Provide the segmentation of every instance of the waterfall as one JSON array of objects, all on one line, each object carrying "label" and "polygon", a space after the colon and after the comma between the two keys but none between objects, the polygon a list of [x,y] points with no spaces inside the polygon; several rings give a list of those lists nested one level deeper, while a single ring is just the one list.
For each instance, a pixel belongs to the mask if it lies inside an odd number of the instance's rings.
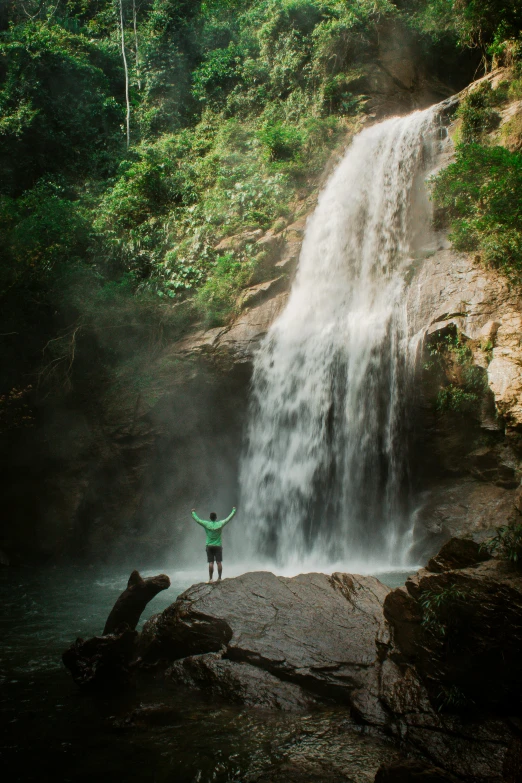
[{"label": "waterfall", "polygon": [[370,563],[397,566],[405,559],[411,522],[408,458],[409,407],[414,359],[405,306],[405,276],[428,223],[428,202],[424,185],[431,141],[435,136],[435,111],[431,109],[371,126],[357,135],[320,195],[315,212],[308,221],[296,277],[285,309],[273,324],[255,357],[246,445],[240,472],[242,515],[248,521],[251,551],[281,564]]}]

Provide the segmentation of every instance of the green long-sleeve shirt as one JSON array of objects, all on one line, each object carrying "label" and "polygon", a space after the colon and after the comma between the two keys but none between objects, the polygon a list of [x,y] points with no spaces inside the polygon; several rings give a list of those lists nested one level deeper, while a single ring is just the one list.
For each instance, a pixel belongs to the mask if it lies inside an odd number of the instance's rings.
[{"label": "green long-sleeve shirt", "polygon": [[196,522],[205,528],[206,532],[206,546],[222,546],[221,530],[232,518],[236,512],[236,508],[234,507],[231,513],[223,520],[219,520],[213,521],[200,519],[194,511],[192,511],[192,516]]}]

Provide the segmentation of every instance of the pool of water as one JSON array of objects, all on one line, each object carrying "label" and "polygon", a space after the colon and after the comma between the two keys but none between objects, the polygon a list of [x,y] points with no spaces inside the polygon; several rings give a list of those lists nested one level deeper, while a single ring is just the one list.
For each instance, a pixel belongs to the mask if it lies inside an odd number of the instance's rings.
[{"label": "pool of water", "polygon": [[[370,783],[380,762],[396,752],[384,737],[354,726],[343,708],[326,709],[310,714],[277,713],[239,707],[166,683],[160,675],[143,675],[124,696],[87,696],[78,692],[61,663],[61,654],[76,637],[88,637],[101,632],[113,603],[125,587],[131,568],[109,571],[57,567],[46,569],[0,569],[0,599],[3,609],[0,620],[0,718],[4,728],[0,742],[0,760],[14,770],[10,781],[90,781],[95,780],[158,781],[162,783],[223,783],[254,780],[259,773],[274,764],[312,765],[319,763],[348,781]],[[164,569],[171,578],[172,588],[159,594],[147,607],[142,620],[171,604],[179,593],[204,576],[204,569],[179,571]],[[379,573],[380,580],[391,586],[403,583],[409,572]]]}]

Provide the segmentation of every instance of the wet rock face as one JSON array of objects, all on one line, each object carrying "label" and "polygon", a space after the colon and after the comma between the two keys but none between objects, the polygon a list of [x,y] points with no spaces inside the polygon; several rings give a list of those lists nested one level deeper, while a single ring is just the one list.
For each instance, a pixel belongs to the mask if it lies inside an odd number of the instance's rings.
[{"label": "wet rock face", "polygon": [[337,770],[324,763],[304,762],[306,763],[288,763],[282,764],[272,770],[268,770],[260,775],[250,779],[248,783],[354,783],[353,778],[348,778]]},{"label": "wet rock face", "polygon": [[[522,575],[498,559],[479,562],[482,553],[469,542],[450,541],[432,561],[437,573],[423,569],[408,580],[405,587],[391,591],[384,601],[384,613],[391,627],[392,643],[382,667],[381,697],[395,718],[394,728],[407,744],[423,754],[450,776],[473,781],[518,781],[522,762],[520,742],[517,733],[521,705],[522,683],[518,661],[522,652]],[[386,769],[381,770],[376,782],[400,780],[433,780],[439,780],[437,771]],[[475,564],[464,567],[471,559]]]},{"label": "wet rock face", "polygon": [[413,558],[419,563],[425,562],[451,537],[471,537],[479,543],[492,534],[495,528],[520,517],[520,512],[517,508],[518,496],[517,492],[466,477],[434,482],[431,487],[422,493],[419,498],[420,507],[415,518]]},{"label": "wet rock face", "polygon": [[297,685],[283,681],[263,669],[246,663],[232,661],[224,658],[222,653],[209,653],[201,655],[189,656],[173,664],[166,672],[166,676],[173,681],[186,686],[199,688],[237,703],[259,708],[297,711],[312,709],[317,703],[317,699]]},{"label": "wet rock face", "polygon": [[414,760],[403,760],[381,765],[375,777],[375,783],[455,783],[456,779],[440,769],[422,761]]},{"label": "wet rock face", "polygon": [[[522,574],[502,561],[490,560],[470,567],[433,573],[424,569],[408,580],[405,587],[390,592],[384,603],[384,615],[392,626],[395,643],[400,653],[397,659],[414,664],[434,703],[440,707],[461,710],[489,709],[501,714],[519,711],[522,705],[522,671],[520,665],[522,653]],[[434,561],[438,570],[445,559],[442,552]]]},{"label": "wet rock face", "polygon": [[248,664],[324,698],[331,698],[350,705],[355,713],[371,723],[386,723],[386,718],[378,699],[379,652],[390,641],[382,613],[382,603],[389,590],[375,578],[335,574],[330,577],[323,574],[306,574],[289,579],[266,572],[248,574],[213,585],[197,585],[180,596],[176,603],[150,621],[144,628],[146,647],[141,650],[145,658],[165,656],[174,659],[202,653],[225,651],[220,659],[203,656],[176,667],[175,676],[210,681],[224,673],[233,680],[232,691],[235,699],[241,687],[242,675],[248,676],[250,670],[231,667],[227,661],[237,664]]},{"label": "wet rock face", "polygon": [[491,557],[486,550],[477,543],[471,539],[461,539],[453,537],[442,547],[437,556],[429,560],[427,569],[432,572],[440,572],[464,568],[489,560]]}]

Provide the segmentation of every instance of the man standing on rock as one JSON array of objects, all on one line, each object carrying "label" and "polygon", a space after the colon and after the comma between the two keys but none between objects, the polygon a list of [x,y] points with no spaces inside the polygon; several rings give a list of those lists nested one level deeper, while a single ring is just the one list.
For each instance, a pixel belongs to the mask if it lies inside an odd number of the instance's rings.
[{"label": "man standing on rock", "polygon": [[213,580],[214,560],[216,560],[218,569],[218,582],[222,577],[222,545],[221,530],[232,518],[236,512],[236,507],[233,507],[232,512],[224,520],[218,521],[215,512],[210,512],[210,520],[203,520],[198,517],[194,509],[192,509],[192,516],[196,522],[205,528],[206,532],[206,548],[209,571],[209,582]]}]

